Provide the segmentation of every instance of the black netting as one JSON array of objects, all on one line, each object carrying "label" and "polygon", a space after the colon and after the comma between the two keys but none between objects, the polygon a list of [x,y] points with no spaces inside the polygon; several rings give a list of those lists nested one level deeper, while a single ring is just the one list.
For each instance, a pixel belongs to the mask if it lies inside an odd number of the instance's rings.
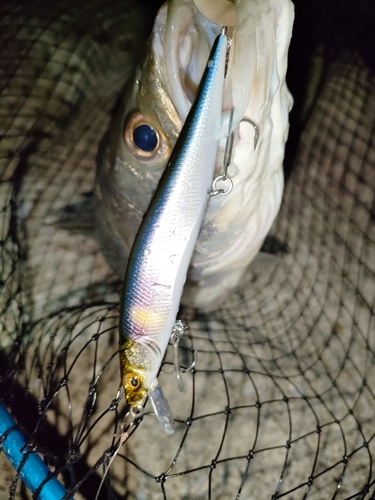
[{"label": "black netting", "polygon": [[[112,463],[99,498],[156,499],[327,499],[374,498],[375,416],[375,226],[374,222],[375,160],[375,103],[374,76],[366,63],[344,47],[320,73],[319,85],[312,78],[309,118],[300,137],[294,166],[272,234],[287,246],[287,253],[251,268],[238,290],[218,312],[203,315],[189,309],[181,312],[189,328],[181,349],[182,364],[189,365],[197,351],[195,369],[183,375],[184,391],[180,394],[175,377],[162,372],[159,379],[171,404],[177,422],[174,436],[164,434],[149,408]],[[129,2],[48,3],[3,2],[0,34],[1,74],[0,293],[0,397],[22,428],[30,444],[25,455],[36,449],[74,498],[95,498],[104,470],[118,446],[125,407],[119,388],[118,333],[118,296],[120,284],[107,265],[94,238],[82,232],[68,232],[56,224],[60,209],[93,187],[97,147],[129,71],[139,56],[155,10],[147,4]],[[32,498],[2,453],[0,457],[0,498]],[[316,55],[313,66],[321,69],[323,58]],[[170,370],[171,352],[167,353],[165,371]]]}]

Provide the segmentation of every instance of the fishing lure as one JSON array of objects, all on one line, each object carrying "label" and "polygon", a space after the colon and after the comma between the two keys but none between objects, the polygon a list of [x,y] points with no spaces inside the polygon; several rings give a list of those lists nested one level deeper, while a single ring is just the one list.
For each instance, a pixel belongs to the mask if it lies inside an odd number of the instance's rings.
[{"label": "fishing lure", "polygon": [[215,41],[195,100],[138,233],[130,255],[125,276],[121,299],[119,333],[120,337],[119,346],[121,378],[130,412],[137,417],[141,411],[148,395],[162,427],[169,434],[174,433],[174,422],[172,413],[157,379],[158,374],[176,319],[188,268],[202,222],[211,189],[218,146],[217,135],[221,125],[225,67],[228,41],[224,28]]}]

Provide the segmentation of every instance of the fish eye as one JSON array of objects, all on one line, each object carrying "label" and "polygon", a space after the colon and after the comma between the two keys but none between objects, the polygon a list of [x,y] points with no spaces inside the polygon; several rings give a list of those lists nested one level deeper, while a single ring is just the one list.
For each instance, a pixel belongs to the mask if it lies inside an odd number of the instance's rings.
[{"label": "fish eye", "polygon": [[134,129],[133,133],[133,137],[134,145],[141,151],[148,152],[152,152],[157,148],[158,142],[158,135],[154,128],[147,124],[141,124]]},{"label": "fish eye", "polygon": [[170,144],[168,139],[164,134],[159,125],[152,122],[139,111],[135,111],[128,116],[124,126],[124,130],[123,134],[125,144],[132,156],[144,163],[157,163],[167,160],[171,152]]}]

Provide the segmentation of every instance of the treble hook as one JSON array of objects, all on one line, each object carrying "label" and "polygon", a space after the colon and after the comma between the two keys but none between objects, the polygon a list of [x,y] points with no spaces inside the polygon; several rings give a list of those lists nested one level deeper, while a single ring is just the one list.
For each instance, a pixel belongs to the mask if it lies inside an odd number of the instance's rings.
[{"label": "treble hook", "polygon": [[257,142],[258,144],[259,134],[259,129],[255,122],[250,119],[251,118],[244,117],[240,122],[240,123],[244,122],[248,123],[252,125],[254,129],[254,151],[256,150]]},{"label": "treble hook", "polygon": [[[233,146],[235,130],[232,131],[233,118],[234,110],[234,106],[231,110],[229,122],[229,132],[226,143],[224,155],[223,166],[223,173],[215,178],[213,181],[210,196],[215,196],[219,194],[223,195],[227,195],[232,191],[233,187],[233,182],[230,176],[228,176],[228,169],[231,163]],[[255,152],[259,137],[259,129],[255,122],[249,118],[243,117],[239,123],[245,122],[252,125],[254,129],[254,150]],[[217,182],[228,182],[228,189],[224,190],[223,188],[217,188]]]},{"label": "treble hook", "polygon": [[175,373],[177,378],[179,389],[182,393],[183,389],[183,382],[181,376],[181,372],[184,373],[193,369],[196,363],[197,354],[197,350],[194,348],[194,359],[192,363],[188,368],[184,368],[180,365],[179,356],[179,344],[180,340],[184,334],[184,332],[188,329],[187,325],[184,325],[181,320],[177,320],[175,324],[172,329],[171,338],[173,349],[173,369],[169,372],[164,370],[164,373]]}]

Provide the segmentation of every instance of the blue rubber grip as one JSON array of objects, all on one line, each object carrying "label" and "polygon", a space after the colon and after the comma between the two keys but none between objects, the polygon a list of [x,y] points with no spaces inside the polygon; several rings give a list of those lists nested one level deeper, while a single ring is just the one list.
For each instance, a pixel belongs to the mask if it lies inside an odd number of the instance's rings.
[{"label": "blue rubber grip", "polygon": [[[50,471],[38,454],[34,452],[25,455],[23,451],[26,450],[27,442],[22,432],[16,427],[16,423],[1,401],[0,402],[0,440],[6,433],[2,448],[5,454],[15,469],[18,470],[22,462],[19,473],[22,480],[30,490],[34,494],[38,488],[50,473]],[[61,500],[66,497],[67,491],[55,477],[51,477],[43,486],[39,493],[38,498],[41,500]],[[69,500],[73,500],[70,496]]]}]

